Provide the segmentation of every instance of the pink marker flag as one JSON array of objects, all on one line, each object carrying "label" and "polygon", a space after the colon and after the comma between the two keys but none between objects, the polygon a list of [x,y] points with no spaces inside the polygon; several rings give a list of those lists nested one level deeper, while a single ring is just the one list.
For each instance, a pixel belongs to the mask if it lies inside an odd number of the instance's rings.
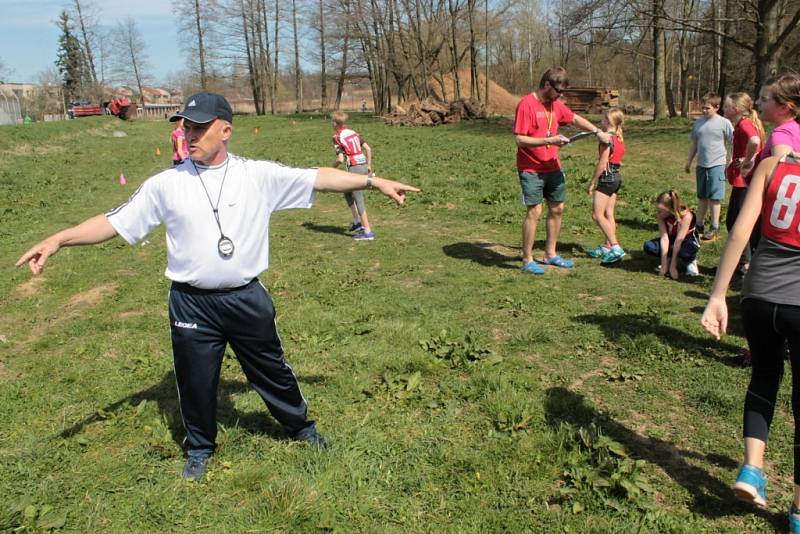
[{"label": "pink marker flag", "polygon": [[121,173],[119,176],[119,181],[120,185],[126,185],[127,182],[125,177],[124,174]]}]

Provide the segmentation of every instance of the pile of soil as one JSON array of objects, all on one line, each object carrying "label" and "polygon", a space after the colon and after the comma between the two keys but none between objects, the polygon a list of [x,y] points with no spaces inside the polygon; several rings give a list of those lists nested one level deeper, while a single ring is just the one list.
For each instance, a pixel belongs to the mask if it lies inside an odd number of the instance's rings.
[{"label": "pile of soil", "polygon": [[[487,106],[492,113],[503,115],[513,115],[521,97],[512,94],[489,78],[489,97]],[[443,76],[444,86],[444,93],[440,82],[433,79],[429,81],[429,87],[438,100],[453,101],[455,93],[454,89],[455,85],[454,77],[449,73]],[[473,98],[470,88],[470,70],[467,68],[459,70],[460,97]],[[480,95],[482,100],[486,85],[485,75],[478,73]]]},{"label": "pile of soil", "polygon": [[471,99],[463,98],[450,102],[446,102],[439,99],[427,98],[420,102],[410,102],[407,109],[398,104],[389,115],[382,117],[385,122],[394,126],[433,126],[459,122],[463,120],[483,119],[489,116],[488,110],[479,102]]}]

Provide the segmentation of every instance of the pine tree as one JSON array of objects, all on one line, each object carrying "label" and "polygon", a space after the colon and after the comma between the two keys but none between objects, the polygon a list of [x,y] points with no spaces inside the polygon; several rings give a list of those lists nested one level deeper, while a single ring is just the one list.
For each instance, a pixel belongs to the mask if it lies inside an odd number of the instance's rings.
[{"label": "pine tree", "polygon": [[58,56],[56,63],[62,79],[62,85],[66,104],[80,97],[86,82],[90,80],[80,42],[72,31],[70,19],[65,9],[61,11],[57,25],[61,31],[59,42]]}]

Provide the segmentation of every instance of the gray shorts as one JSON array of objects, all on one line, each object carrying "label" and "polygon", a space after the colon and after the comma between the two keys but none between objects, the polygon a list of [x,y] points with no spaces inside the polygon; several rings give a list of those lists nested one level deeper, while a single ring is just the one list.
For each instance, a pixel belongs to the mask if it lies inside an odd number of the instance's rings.
[{"label": "gray shorts", "polygon": [[541,204],[545,198],[550,202],[563,203],[566,198],[566,188],[565,175],[562,170],[545,173],[540,173],[520,171],[518,172],[522,194],[522,201],[527,206],[535,206]]},{"label": "gray shorts", "polygon": [[711,167],[696,166],[697,199],[708,199],[716,201],[720,201],[724,199],[726,181],[725,170],[725,164]]},{"label": "gray shorts", "polygon": [[[349,207],[355,204],[359,214],[365,213],[366,209],[363,191],[354,191],[352,192],[343,193]],[[368,175],[369,171],[367,165],[356,165],[347,167],[348,172],[363,175]]]}]

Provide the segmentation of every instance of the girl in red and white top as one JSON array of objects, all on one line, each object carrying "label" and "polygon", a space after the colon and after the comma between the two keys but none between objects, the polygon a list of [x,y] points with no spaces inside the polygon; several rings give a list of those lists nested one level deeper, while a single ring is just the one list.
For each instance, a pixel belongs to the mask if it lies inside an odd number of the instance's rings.
[{"label": "girl in red and white top", "polygon": [[601,263],[608,264],[620,261],[626,254],[617,241],[615,216],[614,211],[618,192],[621,187],[621,180],[620,169],[625,150],[622,128],[624,120],[624,112],[618,108],[610,108],[602,115],[601,128],[611,136],[611,143],[599,142],[598,148],[599,158],[592,179],[587,187],[587,192],[593,196],[593,206],[592,217],[598,225],[605,237],[605,242],[592,250],[588,251],[590,257],[601,258]]},{"label": "girl in red and white top", "polygon": [[657,219],[659,230],[659,237],[645,242],[643,248],[646,253],[661,258],[658,271],[660,276],[668,275],[676,281],[679,277],[678,265],[680,259],[686,265],[686,275],[691,276],[697,276],[699,272],[697,264],[697,255],[700,245],[696,227],[696,217],[693,211],[682,203],[677,192],[672,190],[661,193],[656,200]]},{"label": "girl in red and white top", "polygon": [[788,343],[792,374],[792,408],[795,426],[794,449],[794,496],[789,515],[790,532],[800,532],[800,163],[788,156],[767,158],[758,165],[752,179],[742,208],[724,249],[708,303],[701,320],[703,327],[716,339],[726,332],[728,317],[726,293],[740,255],[745,248],[755,223],[760,220],[762,236],[743,281],[741,311],[745,333],[752,356],[752,373],[744,404],[744,464],[733,487],[737,498],[762,507],[766,506],[766,480],[763,463],[766,444],[784,368],[785,347]]},{"label": "girl in red and white top", "polygon": [[[752,174],[742,172],[742,167],[746,162],[748,167],[753,162],[764,143],[765,135],[763,126],[753,107],[752,99],[746,92],[728,94],[723,103],[723,114],[734,126],[732,153],[732,160],[726,168],[726,177],[732,188],[726,218],[726,228],[730,233],[741,209]],[[743,275],[749,266],[751,255],[751,249],[748,245],[744,250],[737,270]]]}]

